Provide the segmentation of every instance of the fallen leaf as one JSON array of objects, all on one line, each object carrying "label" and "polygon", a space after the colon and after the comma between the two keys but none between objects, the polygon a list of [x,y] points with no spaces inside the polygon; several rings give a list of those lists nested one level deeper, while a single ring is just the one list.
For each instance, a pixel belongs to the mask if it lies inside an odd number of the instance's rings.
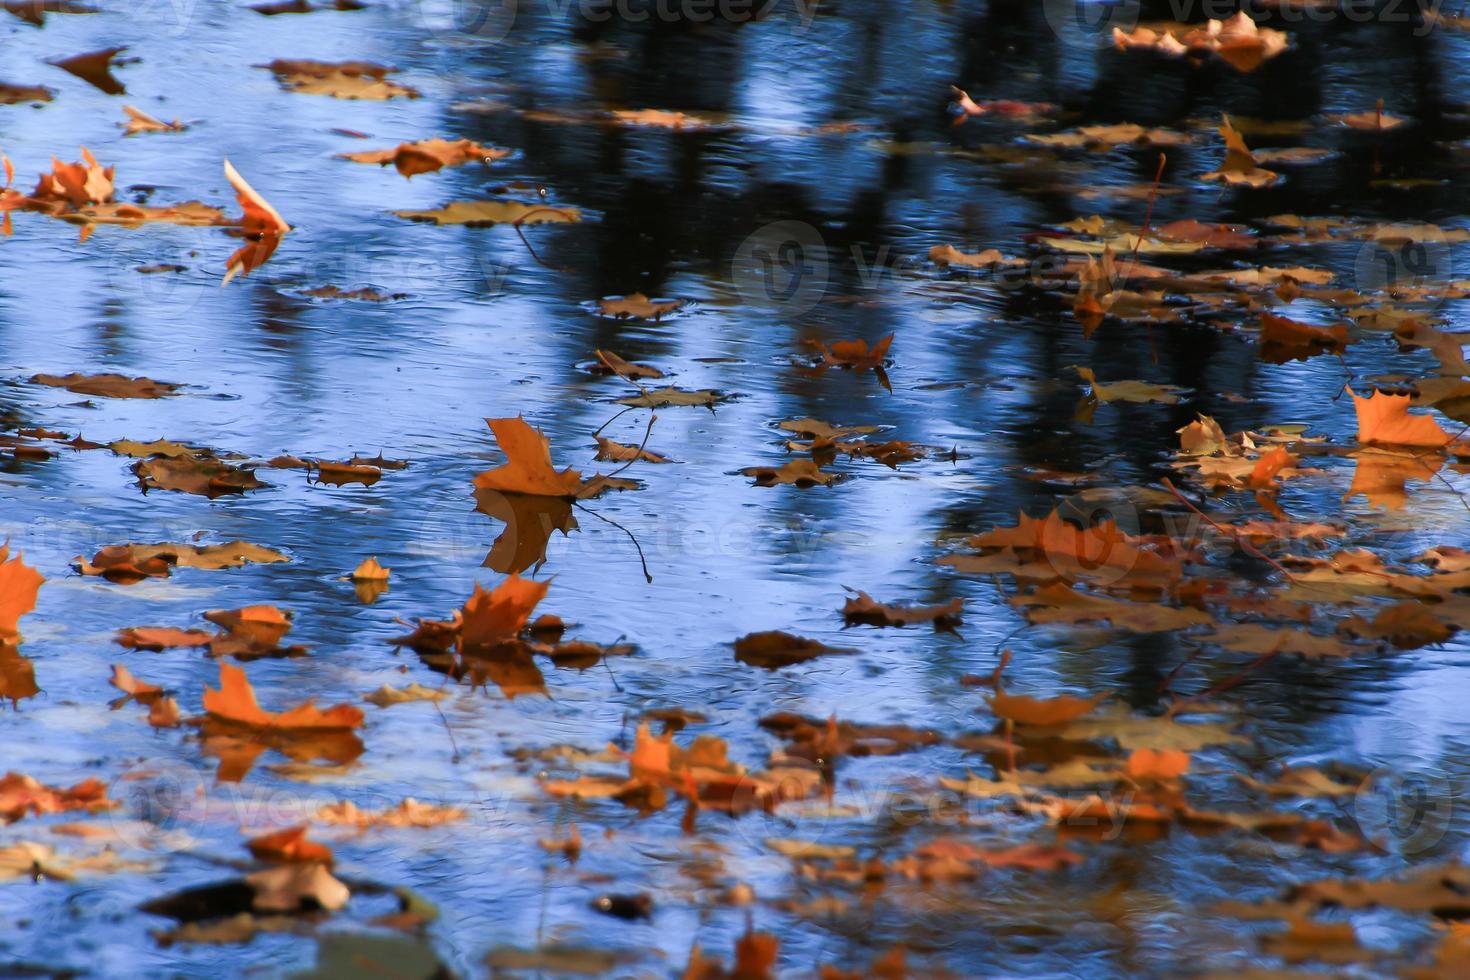
[{"label": "fallen leaf", "polygon": [[247,876],[245,880],[254,891],[253,908],[258,911],[275,912],[295,912],[315,909],[336,910],[346,905],[350,896],[348,887],[332,876],[322,863],[286,865],[257,872]]},{"label": "fallen leaf", "polygon": [[349,576],[353,582],[381,582],[389,580],[391,570],[380,565],[374,555],[360,563]]},{"label": "fallen leaf", "polygon": [[125,94],[126,90],[124,86],[111,72],[111,66],[115,57],[127,49],[123,46],[84,53],[66,58],[49,60],[47,63],[60,68],[85,81],[109,95]]},{"label": "fallen leaf", "polygon": [[50,102],[55,94],[51,89],[41,86],[20,85],[0,82],[0,105],[12,105],[29,102],[34,103]]},{"label": "fallen leaf", "polygon": [[144,491],[160,489],[205,496],[211,499],[230,494],[242,494],[248,490],[265,488],[270,486],[255,477],[253,468],[235,466],[209,456],[190,456],[177,458],[155,457],[140,460],[131,467]]},{"label": "fallen leaf", "polygon": [[713,410],[713,406],[729,397],[718,391],[707,389],[690,391],[671,387],[650,389],[636,396],[629,396],[618,400],[618,404],[637,407],[657,408],[675,406],[698,406],[707,407]]},{"label": "fallen leaf", "polygon": [[390,828],[430,828],[466,819],[466,811],[462,808],[421,803],[413,798],[405,798],[397,806],[376,811],[363,811],[350,801],[321,806],[312,819],[322,823],[353,827],[359,830]]},{"label": "fallen leaf", "polygon": [[403,143],[394,149],[341,154],[338,158],[364,164],[393,165],[406,179],[419,174],[434,172],[446,167],[456,167],[475,162],[487,163],[510,156],[510,151],[482,145],[470,139],[451,141],[440,139],[431,139],[408,143]]},{"label": "fallen leaf", "polygon": [[1089,713],[1099,704],[1108,698],[1107,694],[1096,695],[1088,698],[1065,696],[1049,699],[1039,699],[1026,696],[1009,694],[998,688],[989,700],[990,709],[997,717],[1025,725],[1042,727],[1066,724]]},{"label": "fallen leaf", "polygon": [[828,485],[838,480],[840,475],[823,471],[812,459],[796,459],[777,467],[749,467],[740,471],[742,474],[753,478],[757,486],[791,485],[804,488],[821,485]]},{"label": "fallen leaf", "polygon": [[276,863],[319,863],[330,867],[334,862],[332,851],[324,845],[307,839],[307,826],[302,824],[249,839],[245,845],[255,859]]},{"label": "fallen leaf", "polygon": [[852,649],[830,647],[818,641],[779,631],[764,631],[746,635],[736,640],[734,646],[736,659],[749,665],[769,669],[775,669],[808,661],[824,655],[856,653]]},{"label": "fallen leaf", "polygon": [[128,648],[157,651],[168,649],[208,646],[213,638],[212,634],[202,630],[184,630],[162,627],[136,627],[121,629],[115,639],[118,643]]},{"label": "fallen leaf", "polygon": [[931,622],[937,630],[952,629],[960,624],[964,603],[963,598],[956,598],[946,603],[929,606],[901,606],[879,603],[865,592],[857,591],[856,595],[846,599],[842,612],[849,622],[864,623],[879,626],[904,626]]},{"label": "fallen leaf", "polygon": [[585,486],[579,472],[569,467],[559,472],[554,469],[551,462],[549,440],[542,432],[525,422],[523,418],[485,419],[508,461],[501,466],[478,474],[474,480],[475,490],[554,497],[577,497]]},{"label": "fallen leaf", "polygon": [[324,95],[346,100],[389,100],[395,98],[415,99],[421,96],[417,90],[388,80],[387,75],[397,73],[398,69],[360,61],[334,63],[300,59],[276,59],[268,64],[260,66],[272,72],[281,86],[286,90],[305,94]]},{"label": "fallen leaf", "polygon": [[619,319],[631,318],[656,321],[661,319],[664,315],[679,309],[682,304],[680,300],[651,300],[641,292],[617,297],[605,297],[597,301],[597,306],[602,315]]},{"label": "fallen leaf", "polygon": [[118,803],[107,798],[107,788],[99,779],[91,778],[65,789],[46,785],[31,777],[12,771],[0,779],[0,819],[11,824],[28,814],[42,815],[79,810],[97,812],[114,808]]},{"label": "fallen leaf", "polygon": [[108,373],[91,375],[73,373],[66,375],[37,374],[28,379],[33,383],[47,386],[64,388],[75,393],[114,398],[130,398],[155,399],[173,395],[182,385],[156,381],[145,377],[132,378],[119,374]]},{"label": "fallen leaf", "polygon": [[14,640],[18,635],[18,620],[33,609],[37,599],[40,586],[45,582],[45,578],[35,569],[25,564],[20,556],[10,557],[8,543],[0,546],[0,640]]},{"label": "fallen leaf", "polygon": [[1354,615],[1342,624],[1342,630],[1354,636],[1386,640],[1401,649],[1416,649],[1427,645],[1446,642],[1458,631],[1457,627],[1447,623],[1434,615],[1431,607],[1420,602],[1406,601],[1381,609],[1370,621]]},{"label": "fallen leaf", "polygon": [[278,246],[283,235],[293,229],[273,207],[243,179],[227,159],[223,163],[225,176],[236,192],[244,213],[239,224],[246,243],[228,258],[226,273],[220,285],[226,285],[237,275],[247,275],[270,259]]},{"label": "fallen leaf", "polygon": [[476,201],[454,201],[439,209],[423,210],[396,210],[391,213],[406,219],[443,225],[463,225],[471,227],[491,226],[497,224],[529,225],[547,223],[576,223],[581,221],[581,212],[575,208],[553,207],[540,202],[529,203],[512,200],[480,200]]},{"label": "fallen leaf", "polygon": [[176,119],[169,123],[161,121],[133,106],[126,105],[122,107],[129,121],[124,125],[124,136],[132,136],[141,132],[181,132],[190,128]]},{"label": "fallen leaf", "polygon": [[310,699],[294,708],[278,713],[265,711],[258,706],[253,689],[243,670],[227,663],[220,662],[219,690],[205,689],[203,700],[204,709],[211,717],[230,724],[247,728],[305,732],[350,730],[361,726],[364,720],[363,711],[353,706],[343,704],[324,710],[318,709]]},{"label": "fallen leaf", "polygon": [[1280,181],[1280,174],[1260,167],[1241,136],[1232,126],[1228,114],[1222,118],[1219,131],[1225,142],[1227,154],[1218,169],[1201,175],[1200,180],[1225,183],[1235,186],[1246,186],[1254,188],[1266,187]]},{"label": "fallen leaf", "polygon": [[647,365],[631,363],[611,351],[598,349],[595,353],[599,362],[594,366],[594,370],[601,368],[606,372],[630,379],[639,378],[659,379],[664,377],[663,372]]},{"label": "fallen leaf", "polygon": [[443,690],[426,687],[415,682],[401,688],[391,687],[386,684],[366,696],[362,699],[383,708],[398,704],[424,700],[437,701],[447,696]]},{"label": "fallen leaf", "polygon": [[124,665],[116,664],[112,667],[111,684],[126,695],[125,699],[130,698],[144,705],[150,705],[159,699],[164,693],[162,688],[140,681]]},{"label": "fallen leaf", "polygon": [[1412,399],[1409,395],[1393,395],[1376,390],[1367,398],[1359,396],[1349,387],[1358,421],[1358,441],[1363,444],[1379,444],[1440,449],[1453,441],[1454,436],[1442,429],[1432,417],[1408,414]]},{"label": "fallen leaf", "polygon": [[515,639],[526,625],[535,607],[545,597],[550,583],[537,583],[512,574],[491,591],[485,591],[477,582],[474,592],[463,608],[458,636],[458,648],[463,654],[486,650]]}]

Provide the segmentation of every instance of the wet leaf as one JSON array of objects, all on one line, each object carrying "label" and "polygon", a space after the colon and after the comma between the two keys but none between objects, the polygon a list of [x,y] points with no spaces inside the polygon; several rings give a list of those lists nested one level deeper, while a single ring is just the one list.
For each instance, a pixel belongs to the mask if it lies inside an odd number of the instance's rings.
[{"label": "wet leaf", "polygon": [[10,556],[8,543],[0,545],[0,643],[17,638],[19,619],[34,608],[40,587],[46,580],[37,570],[24,563],[20,555]]},{"label": "wet leaf", "polygon": [[863,623],[879,626],[904,626],[931,622],[936,630],[952,629],[960,625],[964,604],[964,599],[956,598],[946,603],[929,606],[902,606],[879,603],[865,592],[857,591],[855,596],[847,598],[841,612],[850,623]]},{"label": "wet leaf", "polygon": [[657,321],[665,315],[678,309],[683,303],[678,300],[651,300],[643,293],[633,293],[625,296],[615,297],[605,297],[597,301],[597,306],[602,315],[620,319],[632,318]]},{"label": "wet leaf", "polygon": [[425,700],[436,701],[448,696],[443,690],[426,687],[415,682],[400,688],[384,685],[372,693],[365,695],[363,699],[380,707],[385,708],[393,705]]},{"label": "wet leaf", "polygon": [[62,376],[45,374],[36,374],[29,379],[33,383],[53,387],[60,387],[76,393],[113,398],[133,398],[152,399],[165,397],[175,393],[182,385],[156,381],[145,377],[132,378],[118,374],[105,374],[87,375],[74,373]]},{"label": "wet leaf", "polygon": [[307,839],[308,826],[302,824],[248,839],[245,846],[257,860],[275,863],[306,864],[315,863],[324,864],[330,867],[334,862],[332,851],[324,845]]},{"label": "wet leaf", "polygon": [[470,139],[455,140],[429,139],[400,145],[394,149],[341,154],[339,158],[365,164],[392,165],[407,179],[419,174],[434,172],[446,167],[457,167],[476,162],[487,163],[510,156],[510,151],[482,145]]},{"label": "wet leaf", "polygon": [[120,47],[94,51],[59,59],[54,59],[47,62],[85,81],[109,95],[125,94],[126,90],[124,86],[111,72],[112,64],[117,55],[128,49]]},{"label": "wet leaf", "polygon": [[270,70],[283,89],[304,94],[325,95],[340,99],[357,100],[389,100],[395,98],[416,99],[421,95],[416,89],[388,80],[387,75],[397,73],[398,69],[361,61],[323,62],[304,59],[277,59],[261,67]]},{"label": "wet leaf", "polygon": [[247,275],[270,259],[284,234],[291,231],[291,227],[271,205],[225,160],[223,165],[225,176],[236,192],[244,213],[240,223],[242,234],[246,241],[227,261],[227,271],[220,285],[226,285],[237,275]]},{"label": "wet leaf", "polygon": [[406,219],[443,225],[463,225],[471,227],[491,226],[497,224],[530,225],[548,223],[576,223],[581,221],[581,212],[574,208],[554,207],[538,202],[529,203],[512,200],[482,200],[478,201],[454,201],[439,209],[425,210],[397,210],[391,213]]},{"label": "wet leaf", "polygon": [[181,132],[190,128],[177,119],[166,123],[133,106],[124,105],[123,109],[128,118],[128,122],[124,124],[124,136],[132,136],[139,133],[160,132]]},{"label": "wet leaf", "polygon": [[107,798],[107,787],[98,779],[90,778],[67,788],[46,785],[29,776],[10,770],[0,781],[0,819],[12,824],[28,814],[42,815],[73,811],[99,812],[114,808],[118,803]]},{"label": "wet leaf", "polygon": [[778,631],[764,631],[746,635],[736,640],[734,646],[736,659],[749,665],[769,669],[775,669],[808,661],[824,655],[856,653],[852,649],[830,647],[817,641]]},{"label": "wet leaf", "polygon": [[362,710],[349,705],[338,705],[324,711],[315,707],[313,699],[281,713],[266,711],[260,708],[244,671],[227,663],[220,663],[219,690],[205,689],[203,700],[204,710],[214,719],[245,728],[290,732],[339,731],[361,727],[364,719]]}]

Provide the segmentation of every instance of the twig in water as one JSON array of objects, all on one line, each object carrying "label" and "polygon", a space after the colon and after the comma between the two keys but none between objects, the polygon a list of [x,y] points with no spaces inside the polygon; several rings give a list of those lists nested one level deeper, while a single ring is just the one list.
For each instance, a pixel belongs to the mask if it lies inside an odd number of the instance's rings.
[{"label": "twig in water", "polygon": [[641,546],[635,536],[624,526],[604,516],[574,500],[573,503],[575,507],[623,531],[631,540],[637,551],[646,581],[651,584],[653,582],[653,578],[649,571]]}]

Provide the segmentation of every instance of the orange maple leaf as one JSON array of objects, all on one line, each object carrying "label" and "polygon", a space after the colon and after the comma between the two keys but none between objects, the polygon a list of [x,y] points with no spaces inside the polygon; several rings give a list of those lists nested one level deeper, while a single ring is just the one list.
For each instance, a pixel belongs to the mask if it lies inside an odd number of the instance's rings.
[{"label": "orange maple leaf", "polygon": [[991,711],[998,716],[1024,725],[1041,726],[1051,726],[1065,724],[1087,714],[1110,695],[1104,694],[1087,698],[1072,696],[1063,696],[1051,699],[1039,699],[1021,695],[1011,695],[998,688],[990,700]]},{"label": "orange maple leaf", "polygon": [[544,598],[549,588],[549,582],[538,583],[513,574],[488,593],[477,582],[474,592],[463,608],[459,637],[460,652],[486,648],[515,639],[527,622],[536,605]]},{"label": "orange maple leaf", "polygon": [[257,192],[244,179],[226,159],[223,172],[236,191],[238,199],[245,211],[240,223],[247,242],[230,257],[226,274],[220,285],[226,285],[238,274],[246,275],[266,262],[274,252],[284,234],[293,229],[274,208]]},{"label": "orange maple leaf", "polygon": [[1133,751],[1126,762],[1125,770],[1127,775],[1134,780],[1164,782],[1176,779],[1189,770],[1191,758],[1189,753],[1182,750],[1141,748]]},{"label": "orange maple leaf", "polygon": [[862,339],[835,342],[824,348],[824,360],[830,364],[857,369],[882,367],[885,358],[895,335],[890,334],[875,343],[870,349],[866,340]]},{"label": "orange maple leaf", "polygon": [[18,619],[34,608],[40,586],[46,579],[33,568],[24,564],[19,556],[7,559],[9,555],[9,546],[0,544],[0,639],[15,637],[18,633]]},{"label": "orange maple leaf", "polygon": [[220,662],[220,687],[218,691],[205,687],[202,704],[208,714],[221,721],[252,728],[304,731],[327,731],[346,730],[362,726],[364,719],[363,711],[352,705],[338,705],[324,711],[315,707],[311,699],[285,712],[269,712],[259,708],[253,688],[241,668]]},{"label": "orange maple leaf", "polygon": [[579,472],[569,467],[559,472],[552,465],[548,437],[520,417],[485,419],[508,461],[501,466],[475,476],[474,485],[477,490],[493,490],[539,496],[575,497],[583,484]]},{"label": "orange maple leaf", "polygon": [[319,863],[330,865],[335,861],[332,851],[326,845],[306,839],[307,826],[303,824],[249,839],[245,845],[253,856],[260,860],[287,863]]},{"label": "orange maple leaf", "polygon": [[81,152],[85,163],[67,163],[53,157],[53,172],[40,177],[36,188],[31,196],[33,200],[47,202],[63,202],[76,207],[104,203],[112,199],[114,188],[113,177],[115,168],[102,168],[86,146],[81,146]]},{"label": "orange maple leaf", "polygon": [[1409,395],[1393,395],[1375,390],[1369,398],[1362,398],[1349,388],[1357,415],[1359,442],[1365,444],[1383,444],[1414,447],[1441,448],[1453,441],[1454,436],[1444,430],[1432,417],[1411,415],[1407,412],[1412,400]]},{"label": "orange maple leaf", "polygon": [[1255,489],[1269,489],[1277,486],[1276,478],[1280,471],[1293,466],[1298,462],[1298,458],[1282,446],[1277,446],[1260,457],[1248,478],[1248,485]]}]

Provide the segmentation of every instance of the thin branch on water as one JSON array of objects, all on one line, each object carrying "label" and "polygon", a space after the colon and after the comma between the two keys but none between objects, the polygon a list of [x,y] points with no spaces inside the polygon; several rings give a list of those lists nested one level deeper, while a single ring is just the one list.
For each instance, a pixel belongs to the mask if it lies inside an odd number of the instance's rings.
[{"label": "thin branch on water", "polygon": [[574,500],[573,505],[579,509],[623,531],[633,543],[638,555],[646,581],[651,584],[653,580],[640,545],[636,537],[624,526],[604,516]]},{"label": "thin branch on water", "polygon": [[625,462],[622,466],[606,475],[605,479],[610,479],[622,472],[641,459],[651,433],[652,428],[658,417],[654,414],[649,418],[642,441],[633,457]]}]

